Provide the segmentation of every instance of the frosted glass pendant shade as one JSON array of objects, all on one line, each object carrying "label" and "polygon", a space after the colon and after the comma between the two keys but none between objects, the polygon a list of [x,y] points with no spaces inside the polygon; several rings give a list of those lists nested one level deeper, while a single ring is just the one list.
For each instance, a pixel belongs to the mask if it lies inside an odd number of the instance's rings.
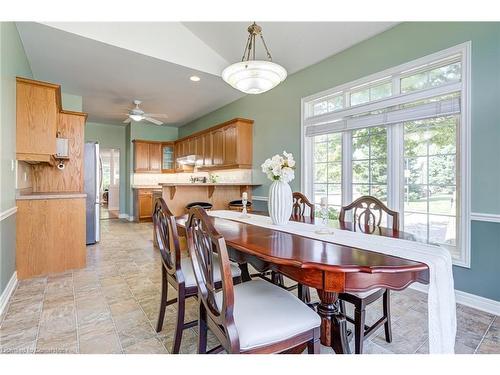
[{"label": "frosted glass pendant shade", "polygon": [[224,69],[222,76],[223,80],[233,87],[247,94],[259,94],[267,91],[273,88],[283,81],[287,76],[287,71],[281,66],[270,61],[254,60],[250,60],[248,61],[244,61],[233,64]]}]

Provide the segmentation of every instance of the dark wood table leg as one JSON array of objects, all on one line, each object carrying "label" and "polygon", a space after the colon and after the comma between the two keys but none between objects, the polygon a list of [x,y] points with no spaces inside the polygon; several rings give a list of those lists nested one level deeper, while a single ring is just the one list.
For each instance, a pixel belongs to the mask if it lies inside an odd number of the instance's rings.
[{"label": "dark wood table leg", "polygon": [[320,340],[323,345],[332,347],[336,354],[351,354],[348,342],[347,322],[344,315],[340,311],[338,307],[338,293],[331,292],[327,292],[323,290],[317,290],[321,303],[317,306],[317,311],[321,318],[321,335]]},{"label": "dark wood table leg", "polygon": [[248,263],[239,263],[238,265],[241,271],[241,278],[242,282],[246,282],[252,280],[252,279],[249,273],[248,267]]}]

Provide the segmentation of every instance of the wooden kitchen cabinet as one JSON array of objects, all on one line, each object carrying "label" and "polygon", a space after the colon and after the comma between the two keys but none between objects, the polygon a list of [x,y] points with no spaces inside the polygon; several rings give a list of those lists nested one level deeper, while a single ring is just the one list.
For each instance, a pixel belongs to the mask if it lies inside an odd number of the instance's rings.
[{"label": "wooden kitchen cabinet", "polygon": [[224,138],[224,150],[223,165],[233,165],[237,163],[237,131],[236,126],[232,125],[223,128]]},{"label": "wooden kitchen cabinet", "polygon": [[60,100],[60,86],[48,83],[26,79],[18,77],[16,80],[16,159],[31,162],[50,162],[52,156],[56,154],[56,137],[59,111],[61,107]]},{"label": "wooden kitchen cabinet", "polygon": [[134,172],[143,173],[162,173],[162,142],[146,141],[138,140],[134,140]]},{"label": "wooden kitchen cabinet", "polygon": [[203,166],[205,166],[209,167],[213,164],[212,153],[212,134],[210,133],[206,133],[201,136],[203,140]]},{"label": "wooden kitchen cabinet", "polygon": [[24,279],[51,273],[58,273],[73,269],[86,267],[86,233],[85,198],[71,198],[69,199],[49,199],[17,200],[16,204],[18,209],[16,217],[16,267],[18,279]]},{"label": "wooden kitchen cabinet", "polygon": [[146,189],[138,189],[136,195],[136,221],[152,221],[153,201],[153,194],[152,190]]},{"label": "wooden kitchen cabinet", "polygon": [[204,144],[204,140],[203,136],[198,136],[194,138],[194,149],[196,157],[195,161],[195,165],[198,166],[203,166],[204,164],[205,151],[204,150],[205,145]]},{"label": "wooden kitchen cabinet", "polygon": [[224,161],[224,129],[218,129],[212,132],[212,162],[213,166],[219,166],[223,165]]},{"label": "wooden kitchen cabinet", "polygon": [[175,160],[176,154],[174,144],[174,142],[168,142],[162,144],[162,152],[161,150],[162,158],[162,168],[161,172],[164,173],[174,173],[175,171]]},{"label": "wooden kitchen cabinet", "polygon": [[156,173],[161,173],[162,171],[162,144],[160,143],[149,143],[149,172]]}]

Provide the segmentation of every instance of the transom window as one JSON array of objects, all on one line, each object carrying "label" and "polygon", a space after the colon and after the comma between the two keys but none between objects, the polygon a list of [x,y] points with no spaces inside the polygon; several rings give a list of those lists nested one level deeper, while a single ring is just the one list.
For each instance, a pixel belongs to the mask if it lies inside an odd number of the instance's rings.
[{"label": "transom window", "polygon": [[420,240],[448,248],[456,265],[469,266],[470,254],[469,235],[468,160],[469,156],[468,83],[468,63],[470,43],[461,45],[332,89],[303,99],[303,139],[302,190],[318,205],[322,197],[328,197],[330,217],[336,218],[341,207],[364,195],[377,197],[394,210],[400,212],[400,227]]}]

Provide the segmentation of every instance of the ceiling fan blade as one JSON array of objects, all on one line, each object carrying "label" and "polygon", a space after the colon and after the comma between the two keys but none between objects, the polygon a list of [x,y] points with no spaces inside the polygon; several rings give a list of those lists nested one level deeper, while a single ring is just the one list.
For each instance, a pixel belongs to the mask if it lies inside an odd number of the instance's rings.
[{"label": "ceiling fan blade", "polygon": [[144,116],[151,117],[168,118],[168,115],[166,114],[157,114],[149,113],[145,113]]},{"label": "ceiling fan blade", "polygon": [[157,125],[162,125],[163,123],[163,122],[150,117],[146,117],[143,119]]},{"label": "ceiling fan blade", "polygon": [[131,118],[128,118],[124,120],[123,123],[130,123],[131,122]]}]

